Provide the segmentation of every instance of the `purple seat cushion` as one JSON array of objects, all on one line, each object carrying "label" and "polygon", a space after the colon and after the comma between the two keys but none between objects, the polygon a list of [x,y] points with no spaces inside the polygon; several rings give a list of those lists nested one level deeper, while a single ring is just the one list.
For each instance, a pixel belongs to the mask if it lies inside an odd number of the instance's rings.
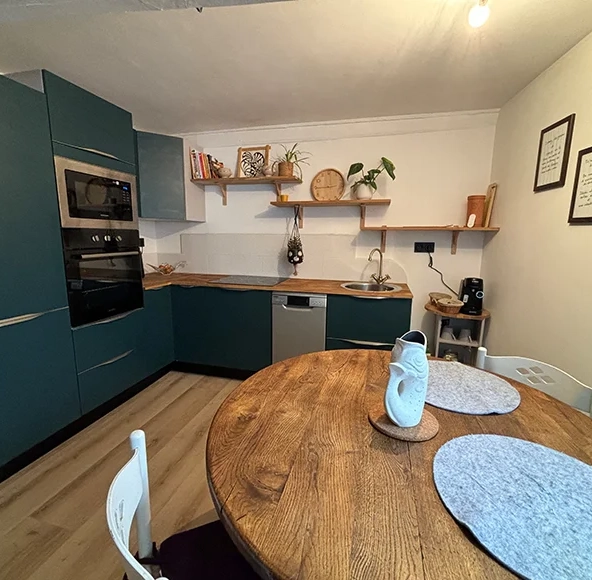
[{"label": "purple seat cushion", "polygon": [[173,535],[162,543],[159,550],[159,559],[161,563],[162,574],[170,580],[219,580],[228,578],[234,580],[257,580],[259,577],[239,552],[219,521]]}]

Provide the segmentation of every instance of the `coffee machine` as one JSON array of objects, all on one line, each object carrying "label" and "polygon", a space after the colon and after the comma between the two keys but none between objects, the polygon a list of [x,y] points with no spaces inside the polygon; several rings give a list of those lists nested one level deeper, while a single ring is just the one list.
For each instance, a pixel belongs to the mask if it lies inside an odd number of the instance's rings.
[{"label": "coffee machine", "polygon": [[482,315],[484,292],[483,280],[479,278],[466,278],[461,281],[459,294],[459,298],[464,304],[461,309],[461,314],[474,315]]}]

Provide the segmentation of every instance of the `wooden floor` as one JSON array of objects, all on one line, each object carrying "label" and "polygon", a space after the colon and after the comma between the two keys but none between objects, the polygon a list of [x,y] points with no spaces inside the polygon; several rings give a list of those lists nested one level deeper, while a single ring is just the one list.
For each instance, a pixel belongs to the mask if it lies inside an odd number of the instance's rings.
[{"label": "wooden floor", "polygon": [[209,425],[218,407],[239,381],[172,372],[129,401],[8,480],[0,485],[0,580],[120,580],[123,574],[106,526],[105,515],[105,499],[112,478],[130,456],[128,437],[132,430],[140,428],[146,432],[147,438],[154,540],[158,543],[175,532],[215,519],[205,477],[205,446]]}]

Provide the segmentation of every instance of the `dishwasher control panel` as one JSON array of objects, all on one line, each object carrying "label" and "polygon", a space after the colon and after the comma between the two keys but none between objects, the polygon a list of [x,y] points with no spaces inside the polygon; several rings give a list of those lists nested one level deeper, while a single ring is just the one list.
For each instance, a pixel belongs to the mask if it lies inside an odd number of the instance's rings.
[{"label": "dishwasher control panel", "polygon": [[316,295],[294,294],[282,294],[274,293],[272,296],[272,305],[284,306],[298,308],[326,308],[327,304],[327,299],[326,295]]}]

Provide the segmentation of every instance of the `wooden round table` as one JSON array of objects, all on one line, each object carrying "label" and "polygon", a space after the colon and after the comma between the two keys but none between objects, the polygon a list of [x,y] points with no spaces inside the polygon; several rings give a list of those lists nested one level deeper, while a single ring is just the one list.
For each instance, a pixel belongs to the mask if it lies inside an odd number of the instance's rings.
[{"label": "wooden round table", "polygon": [[440,423],[440,433],[427,443],[410,443],[393,440],[376,431],[368,422],[366,400],[372,384],[386,389],[390,353],[372,350],[325,351],[294,358],[264,369],[240,385],[224,402],[211,425],[207,446],[207,467],[210,489],[220,517],[237,545],[263,578],[327,580],[362,579],[454,579],[511,578],[516,577],[477,546],[448,513],[439,498],[433,482],[432,463],[436,451],[449,439],[472,433],[502,434],[540,443],[592,464],[592,419],[538,391],[514,382],[522,397],[520,408],[502,416],[469,416],[428,407]]}]

